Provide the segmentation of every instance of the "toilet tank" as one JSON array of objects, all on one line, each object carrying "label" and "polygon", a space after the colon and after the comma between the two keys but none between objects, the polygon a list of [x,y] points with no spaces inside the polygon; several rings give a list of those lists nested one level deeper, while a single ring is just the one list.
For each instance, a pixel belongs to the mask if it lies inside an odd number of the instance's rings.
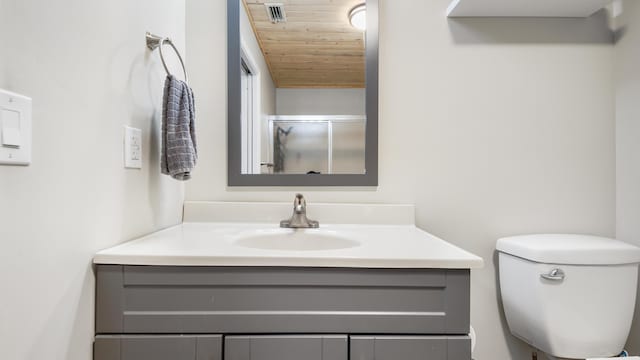
[{"label": "toilet tank", "polygon": [[538,349],[555,357],[582,359],[590,357],[605,357],[617,355],[621,352],[629,334],[635,306],[640,248],[614,239],[583,235],[529,235],[498,239],[500,287],[504,311],[511,333]]}]

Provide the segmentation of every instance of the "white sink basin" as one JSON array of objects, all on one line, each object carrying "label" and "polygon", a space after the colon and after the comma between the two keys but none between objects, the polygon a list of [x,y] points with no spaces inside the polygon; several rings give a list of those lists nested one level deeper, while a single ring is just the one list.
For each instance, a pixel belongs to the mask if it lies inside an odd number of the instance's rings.
[{"label": "white sink basin", "polygon": [[320,229],[279,229],[279,221],[291,215],[291,203],[249,203],[191,202],[185,204],[185,223],[143,237],[99,252],[93,259],[96,264],[160,266],[321,267],[364,268],[424,268],[467,269],[483,267],[482,259],[426,232],[416,227],[414,223],[414,207],[409,205],[361,204],[314,204],[312,218],[321,220]]},{"label": "white sink basin", "polygon": [[343,249],[356,247],[362,245],[357,241],[349,238],[335,231],[331,231],[319,229],[266,229],[264,230],[255,230],[243,233],[239,235],[232,240],[232,244],[238,246],[248,248],[268,250],[291,251],[314,251]]}]

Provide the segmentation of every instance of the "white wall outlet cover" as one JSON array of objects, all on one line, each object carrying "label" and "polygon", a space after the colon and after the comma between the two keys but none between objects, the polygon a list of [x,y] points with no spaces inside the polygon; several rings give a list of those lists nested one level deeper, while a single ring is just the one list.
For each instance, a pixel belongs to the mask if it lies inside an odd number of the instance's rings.
[{"label": "white wall outlet cover", "polygon": [[31,152],[32,102],[31,98],[0,89],[0,164],[11,165],[29,165],[31,162]]},{"label": "white wall outlet cover", "polygon": [[133,128],[125,125],[124,138],[124,164],[125,168],[138,169],[142,169],[142,136],[141,129]]}]

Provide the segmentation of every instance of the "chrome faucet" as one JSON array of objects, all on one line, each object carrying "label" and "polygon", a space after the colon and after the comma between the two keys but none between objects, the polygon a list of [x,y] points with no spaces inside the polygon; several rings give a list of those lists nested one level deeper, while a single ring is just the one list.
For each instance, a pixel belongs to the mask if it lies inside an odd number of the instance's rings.
[{"label": "chrome faucet", "polygon": [[317,221],[308,219],[306,215],[306,201],[302,194],[297,194],[294,200],[293,213],[290,219],[286,220],[282,220],[280,223],[280,227],[285,228],[319,228],[319,222]]}]

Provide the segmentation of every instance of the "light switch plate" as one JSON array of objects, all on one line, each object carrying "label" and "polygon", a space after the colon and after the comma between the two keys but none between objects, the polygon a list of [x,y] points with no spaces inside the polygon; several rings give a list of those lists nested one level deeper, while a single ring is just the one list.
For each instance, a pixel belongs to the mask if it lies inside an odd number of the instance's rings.
[{"label": "light switch plate", "polygon": [[32,102],[31,98],[0,89],[0,164],[7,165],[29,165],[31,162],[31,145],[32,140],[31,136],[32,120]]},{"label": "light switch plate", "polygon": [[125,126],[124,137],[124,164],[125,168],[140,169],[142,168],[142,137],[141,130],[136,128]]}]

